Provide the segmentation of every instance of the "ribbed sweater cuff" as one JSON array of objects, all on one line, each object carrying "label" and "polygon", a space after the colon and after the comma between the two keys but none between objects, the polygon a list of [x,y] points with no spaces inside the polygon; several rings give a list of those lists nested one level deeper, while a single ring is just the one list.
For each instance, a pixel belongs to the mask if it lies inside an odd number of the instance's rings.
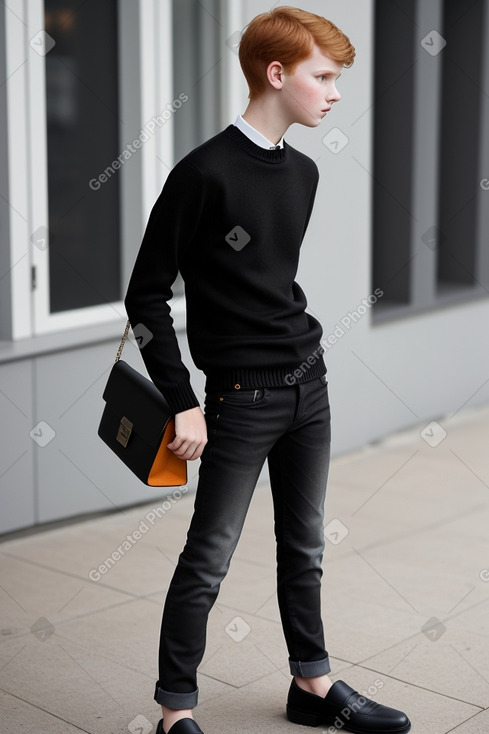
[{"label": "ribbed sweater cuff", "polygon": [[199,406],[199,402],[189,382],[185,380],[185,382],[180,383],[171,389],[165,389],[164,396],[168,403],[172,411],[173,415],[190,409]]}]

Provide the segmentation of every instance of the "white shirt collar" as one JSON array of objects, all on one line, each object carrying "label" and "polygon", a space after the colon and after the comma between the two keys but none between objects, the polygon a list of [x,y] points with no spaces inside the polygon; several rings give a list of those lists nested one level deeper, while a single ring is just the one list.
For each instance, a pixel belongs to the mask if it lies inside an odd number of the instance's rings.
[{"label": "white shirt collar", "polygon": [[[276,146],[257,130],[252,126],[239,114],[234,124],[244,134],[257,145],[266,149],[275,148]],[[283,148],[284,142],[283,135],[278,144],[279,148]]]}]

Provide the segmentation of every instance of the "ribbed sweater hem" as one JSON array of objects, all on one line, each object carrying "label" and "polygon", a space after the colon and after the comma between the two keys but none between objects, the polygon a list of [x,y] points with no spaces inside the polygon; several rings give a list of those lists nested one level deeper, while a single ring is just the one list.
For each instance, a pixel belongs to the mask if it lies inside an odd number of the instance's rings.
[{"label": "ribbed sweater hem", "polygon": [[298,365],[288,367],[272,368],[238,368],[216,372],[207,372],[205,390],[208,392],[229,389],[250,389],[264,387],[285,387],[297,384],[302,384],[318,378],[326,374],[326,367],[322,355],[310,365],[306,360]]}]

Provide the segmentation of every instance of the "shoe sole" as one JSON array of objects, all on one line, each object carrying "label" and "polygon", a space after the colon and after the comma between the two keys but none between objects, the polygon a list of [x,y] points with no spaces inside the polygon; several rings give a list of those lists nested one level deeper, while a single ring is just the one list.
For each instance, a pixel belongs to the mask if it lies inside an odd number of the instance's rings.
[{"label": "shoe sole", "polygon": [[[295,709],[287,705],[287,718],[292,723],[308,726],[316,727],[320,725],[323,726],[335,726],[335,721],[342,720],[339,715],[333,719],[327,720],[316,714]],[[407,732],[411,729],[411,722],[408,725],[400,728],[376,730],[370,730],[369,734],[403,734]],[[349,726],[346,720],[341,728],[353,734],[366,734],[367,730],[364,728],[356,728]]]}]

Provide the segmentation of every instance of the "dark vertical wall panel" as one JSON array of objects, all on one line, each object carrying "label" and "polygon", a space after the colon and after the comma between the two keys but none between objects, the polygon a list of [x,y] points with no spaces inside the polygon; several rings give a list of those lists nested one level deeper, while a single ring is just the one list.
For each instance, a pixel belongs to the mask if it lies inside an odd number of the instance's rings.
[{"label": "dark vertical wall panel", "polygon": [[479,186],[478,161],[481,139],[481,93],[482,77],[484,0],[465,2],[461,0],[445,0],[443,5],[444,21],[444,36],[447,44],[443,52],[442,97],[442,107],[440,141],[440,172],[439,227],[442,233],[438,248],[438,281],[440,285],[466,284],[471,285],[477,281],[476,266],[476,245],[477,195]]},{"label": "dark vertical wall panel", "polygon": [[95,191],[88,182],[104,173],[120,153],[119,137],[117,7],[117,0],[107,0],[103,3],[88,0],[74,9],[68,0],[45,0],[45,26],[56,43],[46,56],[46,79],[50,256],[50,305],[52,313],[115,301],[121,299],[120,266],[120,220],[118,163]]},{"label": "dark vertical wall panel", "polygon": [[404,0],[402,6],[389,0],[377,0],[375,8],[375,39],[374,72],[375,77],[374,122],[373,246],[373,264],[372,285],[384,291],[383,303],[389,301],[408,303],[410,299],[410,267],[412,217],[411,209],[413,142],[412,106],[413,102],[414,26],[415,8],[414,0]]}]

